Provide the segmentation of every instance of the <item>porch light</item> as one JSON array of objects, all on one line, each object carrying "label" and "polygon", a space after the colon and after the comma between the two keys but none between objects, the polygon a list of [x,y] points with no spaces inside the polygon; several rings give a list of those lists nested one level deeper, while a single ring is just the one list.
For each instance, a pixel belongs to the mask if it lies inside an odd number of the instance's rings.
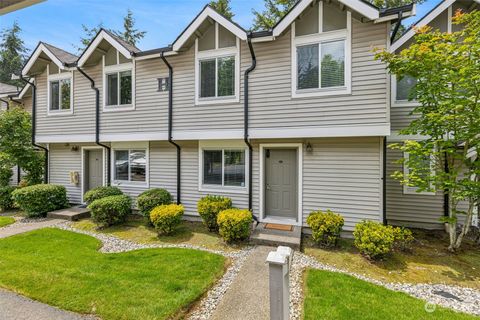
[{"label": "porch light", "polygon": [[313,148],[310,142],[307,142],[306,147],[306,152],[311,153],[313,152]]}]

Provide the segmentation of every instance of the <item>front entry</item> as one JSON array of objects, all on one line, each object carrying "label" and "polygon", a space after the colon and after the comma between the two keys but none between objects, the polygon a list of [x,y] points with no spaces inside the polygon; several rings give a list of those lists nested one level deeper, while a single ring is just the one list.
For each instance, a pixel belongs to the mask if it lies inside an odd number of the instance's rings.
[{"label": "front entry", "polygon": [[265,184],[264,189],[265,193],[265,218],[275,220],[293,220],[297,221],[298,217],[297,211],[298,201],[298,176],[297,149],[284,149],[268,148],[264,150],[265,164]]},{"label": "front entry", "polygon": [[83,191],[84,193],[92,189],[103,185],[103,149],[91,149],[85,150],[84,157],[84,189]]}]

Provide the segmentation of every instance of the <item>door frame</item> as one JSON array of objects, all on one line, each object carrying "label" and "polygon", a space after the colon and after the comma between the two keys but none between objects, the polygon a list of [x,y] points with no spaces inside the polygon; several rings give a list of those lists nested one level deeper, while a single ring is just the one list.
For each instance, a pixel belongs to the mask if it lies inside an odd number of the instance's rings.
[{"label": "door frame", "polygon": [[85,151],[100,149],[102,149],[102,185],[105,186],[106,182],[105,172],[106,164],[106,155],[105,148],[104,148],[100,146],[82,146],[81,149],[81,173],[80,177],[81,181],[81,203],[84,204],[84,199],[83,199],[85,192],[84,188],[85,186],[85,173],[86,175],[85,168]]},{"label": "door frame", "polygon": [[[278,223],[301,226],[303,225],[303,143],[268,143],[264,144],[260,144],[259,155],[260,160],[259,181],[259,218],[260,222],[271,223]],[[290,219],[273,219],[265,217],[265,157],[264,152],[266,148],[279,149],[295,149],[297,153],[297,221]]]}]

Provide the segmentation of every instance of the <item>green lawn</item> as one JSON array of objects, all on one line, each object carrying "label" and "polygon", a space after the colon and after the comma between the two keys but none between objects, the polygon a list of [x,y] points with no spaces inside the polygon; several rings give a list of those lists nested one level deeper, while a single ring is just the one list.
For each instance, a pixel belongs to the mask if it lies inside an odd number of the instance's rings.
[{"label": "green lawn", "polygon": [[393,291],[355,278],[344,274],[311,269],[306,272],[304,310],[305,320],[333,320],[362,319],[375,320],[405,320],[416,319],[455,320],[478,319],[477,317],[459,313],[439,307],[432,313],[425,312],[425,302],[402,293]]},{"label": "green lawn", "polygon": [[200,222],[182,221],[182,223],[172,235],[159,235],[157,231],[152,227],[147,225],[143,217],[133,215],[128,217],[127,221],[122,224],[100,229],[91,219],[80,220],[72,225],[79,230],[92,231],[109,234],[127,240],[140,243],[153,244],[186,244],[199,246],[214,250],[231,251],[235,251],[242,248],[244,244],[226,244],[217,233],[209,232],[207,228]]},{"label": "green lawn", "polygon": [[6,216],[0,216],[0,228],[14,223],[15,221],[16,220],[12,217]]},{"label": "green lawn", "polygon": [[223,274],[227,262],[223,256],[196,250],[175,248],[157,249],[148,249],[116,254],[103,254],[97,251],[101,244],[96,238],[62,230],[46,228],[0,240],[0,286],[49,304],[71,311],[96,314],[104,320],[113,319],[163,319],[181,315]]}]

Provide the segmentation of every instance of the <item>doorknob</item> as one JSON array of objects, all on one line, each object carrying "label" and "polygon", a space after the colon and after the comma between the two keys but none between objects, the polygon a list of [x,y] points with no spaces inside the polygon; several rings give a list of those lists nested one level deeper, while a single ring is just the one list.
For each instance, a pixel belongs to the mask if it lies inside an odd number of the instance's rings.
[{"label": "doorknob", "polygon": [[271,190],[270,185],[268,184],[266,184],[266,190]]}]

